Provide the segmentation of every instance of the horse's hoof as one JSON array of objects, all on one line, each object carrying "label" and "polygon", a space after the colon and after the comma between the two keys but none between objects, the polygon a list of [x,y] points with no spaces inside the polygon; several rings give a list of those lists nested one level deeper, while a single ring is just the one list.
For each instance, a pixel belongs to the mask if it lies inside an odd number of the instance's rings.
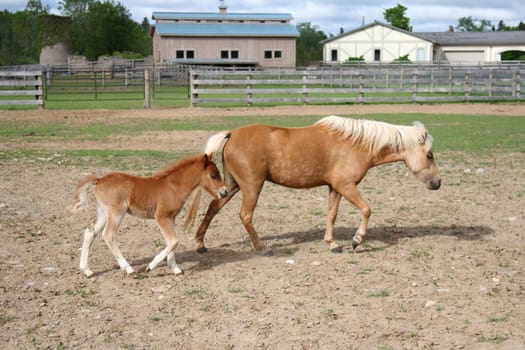
[{"label": "horse's hoof", "polygon": [[332,248],[329,250],[333,253],[341,253],[343,252],[343,248],[342,246],[339,246]]},{"label": "horse's hoof", "polygon": [[197,253],[202,254],[207,253],[208,249],[204,246],[197,248]]},{"label": "horse's hoof", "polygon": [[274,251],[272,249],[268,249],[266,250],[261,251],[258,253],[260,253],[264,256],[269,257],[274,256]]},{"label": "horse's hoof", "polygon": [[357,242],[354,238],[352,241],[352,248],[355,250],[360,244],[361,243]]}]

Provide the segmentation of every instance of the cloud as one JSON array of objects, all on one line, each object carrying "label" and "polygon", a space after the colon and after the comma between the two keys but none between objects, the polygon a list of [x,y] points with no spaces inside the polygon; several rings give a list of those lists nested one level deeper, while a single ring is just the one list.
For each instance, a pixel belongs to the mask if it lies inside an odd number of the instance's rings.
[{"label": "cloud", "polygon": [[[242,12],[255,13],[259,12],[280,13],[290,13],[294,18],[294,24],[309,22],[327,34],[338,34],[341,27],[346,31],[355,29],[364,23],[368,24],[375,20],[384,21],[383,14],[385,9],[395,7],[398,2],[407,8],[406,14],[410,19],[410,23],[414,31],[446,31],[449,25],[456,26],[459,18],[471,16],[480,19],[488,19],[496,26],[501,19],[508,25],[518,25],[520,21],[525,21],[520,15],[525,15],[525,2],[521,0],[509,0],[491,3],[477,0],[442,0],[438,2],[434,0],[387,1],[383,0],[374,0],[358,3],[345,0],[306,1],[292,0],[276,0],[269,2],[265,0],[250,0],[238,1],[224,0],[229,12]],[[159,11],[186,12],[216,12],[220,4],[219,0],[180,1],[169,2],[158,0],[147,1],[139,0],[120,1],[130,12],[134,20],[140,23],[145,16],[151,21],[152,12]],[[11,12],[22,11],[25,7],[28,0],[3,0],[0,10],[6,9]],[[53,13],[58,14],[58,0],[42,1],[43,6],[50,5]]]}]

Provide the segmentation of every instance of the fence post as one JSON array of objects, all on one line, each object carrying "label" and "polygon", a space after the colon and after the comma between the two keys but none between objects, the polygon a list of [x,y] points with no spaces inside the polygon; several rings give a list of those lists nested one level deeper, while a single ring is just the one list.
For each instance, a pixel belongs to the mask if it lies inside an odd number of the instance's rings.
[{"label": "fence post", "polygon": [[303,83],[302,88],[303,92],[302,93],[303,105],[308,105],[308,99],[307,80],[307,71],[303,72],[303,78],[302,76]]},{"label": "fence post", "polygon": [[452,69],[453,68],[449,67],[449,96],[453,95],[452,94],[453,86],[453,80]]},{"label": "fence post", "polygon": [[192,68],[190,70],[190,80],[191,98],[190,105],[191,107],[195,107],[197,102],[196,102],[199,96],[198,97],[198,93],[193,92],[199,87],[197,86],[199,85],[195,84],[195,80],[197,80],[198,75],[196,72],[195,74]]},{"label": "fence post", "polygon": [[521,89],[521,76],[520,71],[516,71],[514,79],[515,83],[514,95],[515,93],[516,100],[520,101]]},{"label": "fence post", "polygon": [[493,74],[491,70],[489,73],[489,100],[492,100],[493,95],[494,85]]},{"label": "fence post", "polygon": [[34,78],[39,82],[39,85],[35,86],[35,89],[41,93],[35,97],[39,101],[39,105],[38,107],[39,109],[43,109],[45,108],[44,103],[44,98],[43,100],[44,94],[44,84],[45,80],[43,78],[43,71],[39,71],[41,72]]},{"label": "fence post", "polygon": [[470,82],[471,75],[470,71],[467,71],[467,73],[465,73],[465,81],[464,85],[465,91],[465,101],[469,102],[469,98],[471,94],[471,80]]},{"label": "fence post", "polygon": [[246,78],[247,84],[247,103],[249,107],[252,107],[253,105],[253,94],[251,80],[252,77],[251,74],[247,74]]},{"label": "fence post", "polygon": [[144,107],[148,109],[151,107],[150,87],[150,74],[148,69],[145,69],[144,72]]},{"label": "fence post", "polygon": [[359,73],[359,94],[358,92],[359,97],[359,101],[361,104],[364,103],[364,93],[363,88],[364,90],[363,78],[363,74],[361,73]]},{"label": "fence post", "polygon": [[417,73],[413,73],[412,80],[413,88],[412,95],[412,99],[413,103],[415,103],[417,99],[417,87],[418,89],[417,80]]}]

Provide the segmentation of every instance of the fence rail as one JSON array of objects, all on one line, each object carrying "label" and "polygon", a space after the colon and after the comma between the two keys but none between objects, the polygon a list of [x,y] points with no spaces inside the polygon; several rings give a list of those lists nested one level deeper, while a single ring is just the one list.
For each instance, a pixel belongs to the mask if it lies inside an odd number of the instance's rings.
[{"label": "fence rail", "polygon": [[406,102],[499,101],[523,101],[521,91],[522,77],[525,72],[525,68],[521,66],[472,67],[432,66],[420,66],[414,67],[397,65],[393,67],[367,67],[327,69],[244,71],[223,71],[195,69],[191,71],[190,83],[191,87],[191,105],[230,103],[242,103],[250,106],[257,103],[295,103],[300,104]]},{"label": "fence rail", "polygon": [[44,101],[54,108],[68,106],[73,102],[83,106],[140,106],[142,99],[146,108],[152,105],[167,107],[190,105],[247,105],[369,103],[385,103],[500,101],[524,101],[521,89],[525,68],[525,64],[520,62],[516,64],[504,64],[465,66],[404,64],[380,65],[363,64],[263,70],[229,67],[192,67],[179,65],[113,66],[97,67],[93,66],[15,67],[0,67],[0,105],[38,105],[44,108]]},{"label": "fence rail", "polygon": [[41,71],[0,71],[0,105],[37,105],[44,107],[42,73]]}]

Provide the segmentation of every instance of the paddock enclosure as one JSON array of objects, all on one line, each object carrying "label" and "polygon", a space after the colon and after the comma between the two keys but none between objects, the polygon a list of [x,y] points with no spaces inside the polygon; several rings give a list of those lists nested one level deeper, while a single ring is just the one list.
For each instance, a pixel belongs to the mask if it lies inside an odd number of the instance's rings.
[{"label": "paddock enclosure", "polygon": [[[253,219],[261,239],[273,254],[262,255],[254,251],[238,216],[241,196],[237,196],[216,216],[206,235],[207,253],[198,255],[193,237],[209,200],[204,195],[196,225],[186,233],[181,230],[186,207],[179,214],[175,227],[178,236],[177,261],[186,274],[175,276],[164,262],[146,274],[145,267],[163,247],[155,222],[127,216],[119,229],[120,249],[138,273],[133,276],[124,275],[100,238],[94,241],[89,262],[96,275],[88,279],[78,269],[81,239],[86,223],[94,220],[95,213],[90,210],[71,215],[68,210],[75,183],[89,173],[100,175],[118,170],[147,176],[167,162],[153,157],[158,151],[169,152],[175,157],[202,152],[208,138],[221,129],[219,124],[213,130],[161,131],[113,135],[98,139],[78,136],[62,137],[57,125],[73,128],[88,125],[101,130],[130,127],[144,120],[154,123],[207,123],[225,116],[241,122],[248,115],[271,119],[282,115],[323,116],[335,114],[354,117],[408,115],[416,119],[424,114],[464,115],[474,122],[486,114],[494,118],[525,118],[522,104],[465,104],[421,106],[409,105],[322,106],[113,110],[50,110],[0,111],[4,125],[25,125],[18,137],[3,131],[0,146],[0,348],[6,349],[525,349],[525,238],[525,161],[524,152],[502,150],[496,146],[492,152],[439,151],[441,141],[431,125],[454,129],[458,124],[439,121],[424,124],[434,136],[435,156],[440,168],[442,187],[439,191],[428,191],[399,163],[373,168],[358,187],[373,211],[366,241],[355,252],[349,243],[360,219],[356,208],[342,200],[334,231],[335,239],[346,245],[340,254],[330,253],[323,242],[327,205],[327,189],[296,190],[265,184]],[[37,121],[48,121],[49,130],[32,128]],[[488,137],[488,130],[478,137]]]}]

